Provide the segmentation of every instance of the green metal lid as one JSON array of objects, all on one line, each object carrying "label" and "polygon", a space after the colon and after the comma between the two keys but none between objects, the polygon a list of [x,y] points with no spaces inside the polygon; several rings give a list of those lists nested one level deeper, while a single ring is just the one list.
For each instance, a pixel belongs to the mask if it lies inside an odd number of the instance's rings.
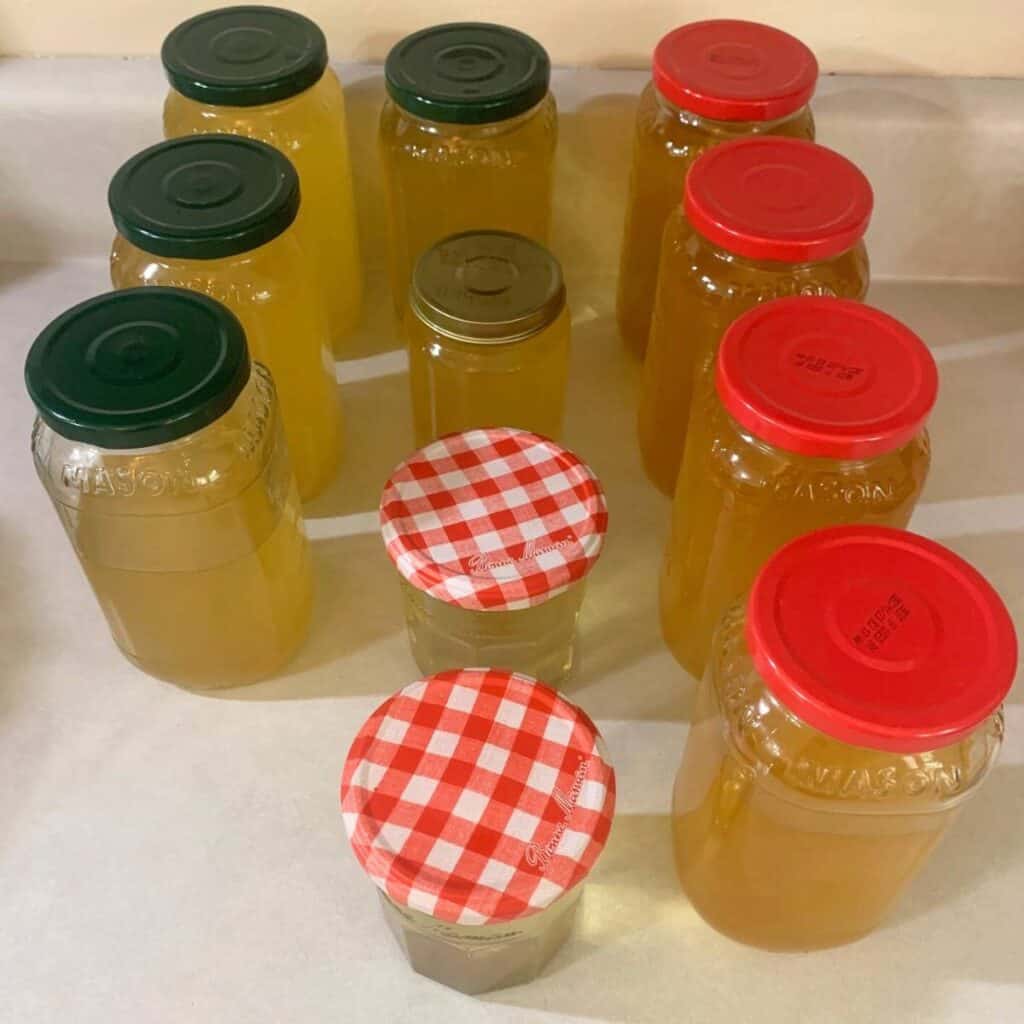
[{"label": "green metal lid", "polygon": [[217,301],[193,291],[153,286],[102,294],[69,309],[45,328],[32,345],[25,366],[26,386],[42,420],[61,436],[107,449],[136,449],[170,442],[199,430],[218,419],[232,406],[250,377],[250,361],[244,330],[235,316]]},{"label": "green metal lid", "polygon": [[117,231],[135,246],[157,255],[195,259],[213,259],[250,251],[276,238],[293,223],[300,206],[299,178],[293,166],[283,154],[265,143],[231,135],[212,134],[183,137],[154,145],[131,158],[113,176],[107,198]]},{"label": "green metal lid", "polygon": [[482,124],[506,120],[529,110],[543,99],[549,90],[550,60],[544,48],[532,38],[514,29],[492,24],[466,22],[435,26],[407,36],[393,47],[385,61],[386,90],[397,105],[415,115],[438,122],[465,124]]},{"label": "green metal lid", "polygon": [[192,99],[218,106],[256,106],[289,98],[308,89],[321,78],[328,62],[327,44],[323,33],[313,21],[296,12],[267,6],[249,5],[223,8],[198,15],[181,23],[166,37],[161,50],[161,57],[169,81],[176,91]]},{"label": "green metal lid", "polygon": [[430,328],[444,335],[464,342],[498,344],[523,340],[551,324],[565,308],[566,296],[560,264],[545,247],[519,234],[497,231],[474,231],[449,236],[424,253],[415,266],[410,292],[410,302],[413,313]]}]

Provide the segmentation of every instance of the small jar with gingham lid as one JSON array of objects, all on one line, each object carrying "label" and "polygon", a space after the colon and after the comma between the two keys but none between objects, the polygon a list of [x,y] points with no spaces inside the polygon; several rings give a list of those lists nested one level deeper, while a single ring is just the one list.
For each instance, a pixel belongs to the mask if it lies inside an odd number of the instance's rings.
[{"label": "small jar with gingham lid", "polygon": [[490,428],[448,435],[417,451],[395,469],[383,492],[380,511],[382,533],[389,556],[400,574],[412,653],[422,673],[429,674],[464,665],[490,665],[524,673],[557,686],[569,673],[574,662],[578,619],[586,576],[602,551],[608,515],[603,490],[595,475],[577,456],[540,435],[509,428]]},{"label": "small jar with gingham lid", "polygon": [[357,860],[378,888],[385,917],[414,970],[461,992],[476,994],[533,980],[569,936],[578,910],[584,881],[605,846],[614,813],[615,777],[598,730],[585,713],[547,686],[522,675],[484,668],[451,670],[411,684],[384,702],[363,725],[347,756],[340,785],[343,820]]}]

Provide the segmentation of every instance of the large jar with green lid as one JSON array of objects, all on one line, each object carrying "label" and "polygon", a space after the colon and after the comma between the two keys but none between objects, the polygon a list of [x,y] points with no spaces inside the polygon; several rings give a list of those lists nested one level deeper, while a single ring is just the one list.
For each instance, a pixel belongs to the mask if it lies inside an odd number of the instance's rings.
[{"label": "large jar with green lid", "polygon": [[164,107],[164,131],[167,138],[200,133],[229,133],[262,140],[285,152],[301,176],[304,202],[296,229],[311,257],[311,269],[327,308],[331,336],[337,346],[359,321],[362,299],[362,280],[343,91],[329,64],[325,35],[315,23],[297,12],[264,6],[235,6],[202,13],[181,23],[166,37],[160,54],[171,88]]},{"label": "large jar with green lid", "polygon": [[570,318],[560,264],[544,246],[521,235],[497,231],[475,231],[450,236],[427,250],[416,264],[409,299],[411,313],[406,319],[414,425],[417,447],[450,433],[481,427],[516,427],[557,440],[561,434],[570,354]]},{"label": "large jar with green lid", "polygon": [[286,434],[302,499],[315,497],[333,477],[341,456],[342,430],[340,402],[324,307],[314,285],[313,266],[295,235],[294,225],[300,206],[299,180],[294,168],[280,152],[261,142],[227,135],[206,135],[168,141],[146,149],[126,162],[115,175],[109,188],[109,204],[118,233],[111,254],[111,277],[115,287],[159,285],[189,288],[221,300],[242,321],[253,355],[270,369],[278,386]]},{"label": "large jar with green lid", "polygon": [[546,243],[550,225],[553,161],[557,135],[556,106],[549,89],[550,63],[545,49],[529,36],[504,26],[479,23],[455,23],[428,28],[404,38],[388,54],[385,70],[387,95],[380,122],[379,147],[388,201],[393,295],[399,317],[403,316],[410,277],[419,255],[442,238],[464,231],[490,229],[512,231]]},{"label": "large jar with green lid", "polygon": [[34,462],[121,651],[145,672],[188,687],[211,688],[243,684],[270,675],[286,663],[303,640],[310,615],[311,581],[309,553],[271,376],[260,363],[251,363],[242,324],[221,303],[193,292],[167,288],[141,288],[101,295],[74,307],[53,321],[34,342],[26,363],[26,385],[38,412],[32,438]]}]

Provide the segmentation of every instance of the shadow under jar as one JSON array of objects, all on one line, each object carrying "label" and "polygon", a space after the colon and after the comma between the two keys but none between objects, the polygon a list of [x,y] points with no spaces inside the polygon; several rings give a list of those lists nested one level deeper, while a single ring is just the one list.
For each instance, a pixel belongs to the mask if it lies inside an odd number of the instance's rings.
[{"label": "shadow under jar", "polygon": [[406,322],[410,364],[410,380],[416,443],[421,446],[438,437],[476,427],[505,426],[526,429],[556,440],[561,434],[570,357],[570,319],[560,265],[545,247],[522,236],[503,232],[471,232],[447,238],[424,254],[417,264],[410,292],[411,313]]},{"label": "shadow under jar", "polygon": [[846,299],[798,298],[765,303],[740,318],[727,332],[717,356],[715,386],[703,407],[693,409],[685,458],[673,506],[672,524],[661,578],[660,607],[663,636],[678,661],[697,679],[702,675],[715,626],[726,607],[750,586],[760,567],[779,547],[803,533],[844,522],[906,527],[924,485],[931,459],[925,424],[937,397],[938,373],[927,347],[912,331],[880,311]]},{"label": "shadow under jar", "polygon": [[413,454],[395,470],[385,488],[380,505],[381,528],[387,551],[401,578],[410,644],[417,664],[425,675],[464,665],[486,665],[522,672],[556,685],[569,675],[575,660],[578,619],[587,575],[602,551],[607,524],[605,497],[597,478],[577,456],[547,439],[518,429],[494,428],[445,436]]},{"label": "shadow under jar", "polygon": [[259,363],[250,364],[243,328],[232,314],[213,299],[177,289],[147,288],[105,294],[72,308],[47,327],[32,346],[26,365],[26,385],[38,412],[32,443],[35,465],[122,652],[146,673],[195,689],[240,685],[271,675],[291,658],[307,633],[312,593],[309,554],[271,377]]},{"label": "shadow under jar", "polygon": [[297,12],[264,6],[227,7],[200,14],[178,25],[165,39],[160,56],[172,88],[163,107],[164,133],[167,138],[206,133],[225,133],[259,139],[287,154],[301,178],[303,201],[296,230],[309,257],[309,268],[318,296],[325,306],[331,338],[336,349],[358,324],[362,301],[362,276],[343,90],[329,64],[326,40],[318,25]]},{"label": "shadow under jar", "polygon": [[876,527],[838,527],[806,535],[781,550],[761,571],[749,596],[730,609],[720,625],[675,785],[673,809],[676,860],[680,881],[695,908],[712,926],[739,941],[774,950],[810,950],[852,941],[875,929],[993,767],[1003,736],[1002,702],[1013,680],[1018,650],[1011,618],[997,594],[974,569],[949,550],[911,533]]},{"label": "shadow under jar", "polygon": [[714,354],[725,330],[738,316],[760,303],[788,296],[833,296],[861,300],[869,288],[869,263],[863,240],[873,208],[872,188],[860,170],[841,155],[811,142],[761,137],[722,145],[698,158],[687,177],[683,200],[666,223],[654,318],[644,366],[638,412],[638,435],[645,471],[657,488],[670,497],[674,491],[683,454],[694,391],[712,387]]},{"label": "shadow under jar", "polygon": [[671,212],[677,207],[686,174],[693,161],[707,148],[751,135],[772,135],[814,140],[814,121],[808,105],[817,83],[818,65],[812,52],[796,38],[769,25],[726,19],[696,22],[677,28],[661,39],[653,54],[653,80],[642,93],[636,117],[633,158],[619,275],[617,315],[621,338],[632,352],[642,357],[647,347],[654,304],[664,227]]},{"label": "shadow under jar", "polygon": [[347,756],[341,784],[342,815],[355,857],[379,890],[385,917],[414,971],[464,993],[476,994],[528,982],[536,977],[572,932],[585,880],[605,845],[614,814],[615,778],[600,735],[586,714],[547,686],[525,676],[485,668],[452,670],[412,684],[391,697],[364,723]]},{"label": "shadow under jar", "polygon": [[188,288],[221,300],[242,321],[252,355],[271,370],[278,390],[286,434],[301,498],[308,500],[321,491],[334,477],[342,452],[342,414],[323,305],[311,283],[312,263],[295,238],[293,225],[300,206],[299,183],[295,170],[280,152],[260,142],[226,135],[205,135],[163,142],[139,153],[118,169],[109,188],[109,205],[118,234],[111,252],[111,278],[114,286],[163,285]]},{"label": "shadow under jar", "polygon": [[379,148],[388,208],[392,292],[398,319],[404,318],[411,276],[418,257],[440,240],[461,232],[491,229],[510,231],[546,243],[550,227],[553,163],[557,137],[556,103],[549,91],[550,65],[547,53],[535,40],[513,29],[485,23],[455,23],[428,28],[407,37],[394,46],[385,62],[387,97],[380,117]]}]

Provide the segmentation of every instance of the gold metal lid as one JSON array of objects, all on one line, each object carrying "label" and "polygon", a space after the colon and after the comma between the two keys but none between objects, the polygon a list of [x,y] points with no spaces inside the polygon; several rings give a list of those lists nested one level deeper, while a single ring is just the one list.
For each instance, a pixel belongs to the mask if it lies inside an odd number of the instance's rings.
[{"label": "gold metal lid", "polygon": [[415,267],[410,292],[410,302],[413,313],[430,328],[447,337],[471,343],[501,344],[521,340],[545,328],[557,318],[565,306],[565,289],[560,264],[545,247],[521,235],[499,231],[474,231],[449,236],[424,253]]}]

